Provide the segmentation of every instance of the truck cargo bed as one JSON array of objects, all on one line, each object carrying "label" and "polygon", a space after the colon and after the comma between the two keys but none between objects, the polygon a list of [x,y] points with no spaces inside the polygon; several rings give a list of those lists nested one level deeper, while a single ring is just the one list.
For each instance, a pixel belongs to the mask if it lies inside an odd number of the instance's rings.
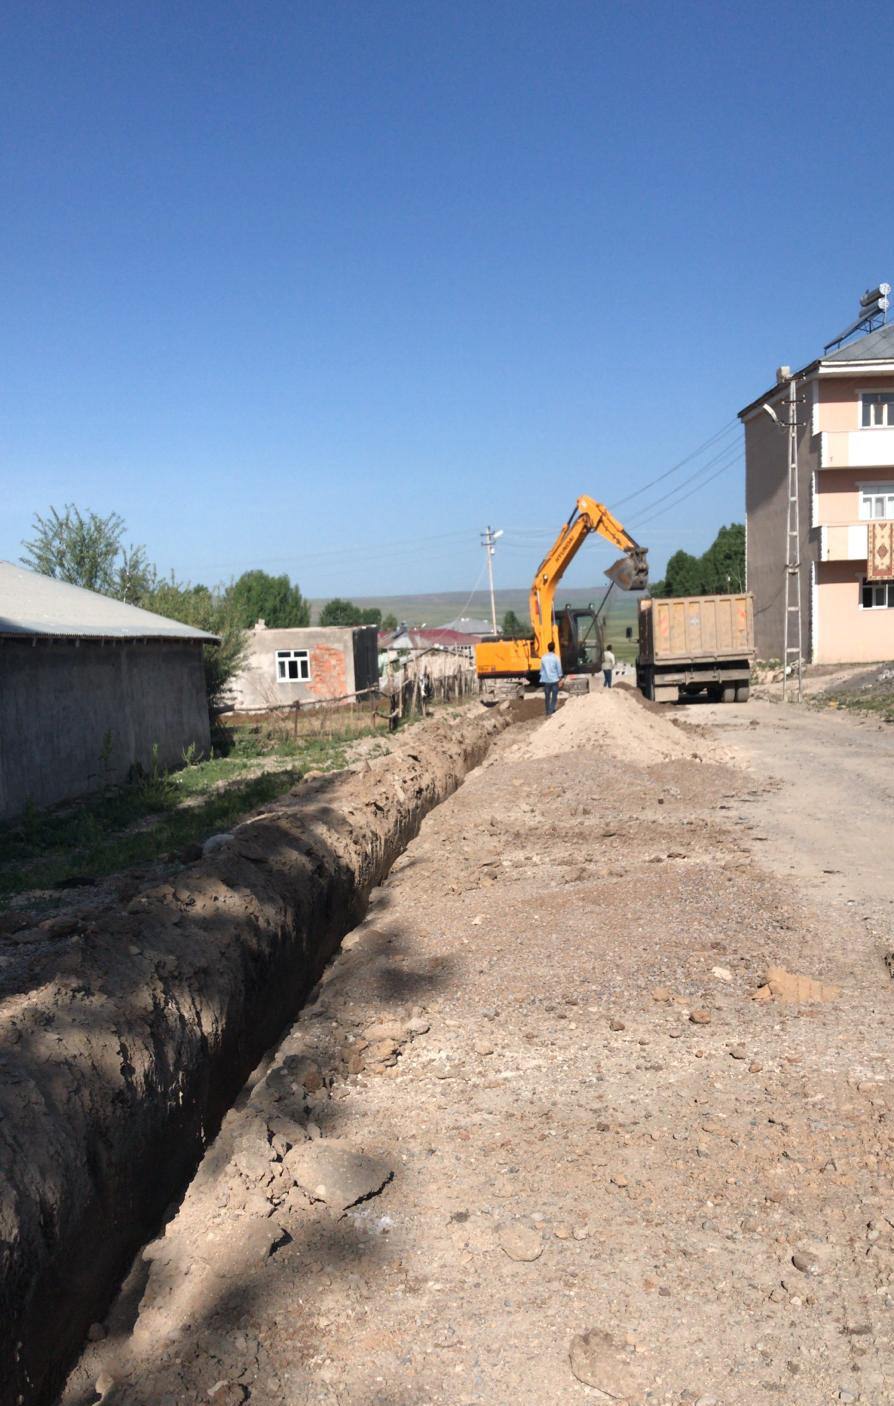
[{"label": "truck cargo bed", "polygon": [[754,655],[753,596],[749,593],[722,595],[652,599],[640,601],[637,682],[644,695],[657,701],[670,701],[704,692],[727,702],[748,700],[750,671]]}]

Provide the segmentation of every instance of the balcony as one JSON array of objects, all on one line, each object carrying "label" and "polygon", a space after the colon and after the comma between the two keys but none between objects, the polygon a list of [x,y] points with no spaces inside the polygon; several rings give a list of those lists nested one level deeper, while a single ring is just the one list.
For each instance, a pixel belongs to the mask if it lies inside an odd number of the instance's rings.
[{"label": "balcony", "polygon": [[852,524],[831,524],[820,526],[819,561],[866,561],[868,553],[868,524],[865,522]]},{"label": "balcony", "polygon": [[894,466],[894,428],[885,427],[844,431],[825,431],[820,434],[819,469],[870,468]]}]

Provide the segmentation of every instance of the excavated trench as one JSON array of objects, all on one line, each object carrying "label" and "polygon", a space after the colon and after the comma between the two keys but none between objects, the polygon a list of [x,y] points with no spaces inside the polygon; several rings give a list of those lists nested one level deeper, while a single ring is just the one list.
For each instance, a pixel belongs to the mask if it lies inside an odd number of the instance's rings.
[{"label": "excavated trench", "polygon": [[462,713],[413,732],[396,752],[337,774],[308,777],[272,808],[251,817],[201,860],[180,868],[164,882],[139,892],[128,902],[75,918],[50,946],[38,942],[18,987],[0,1007],[0,1406],[50,1406],[92,1323],[102,1316],[136,1251],[156,1229],[166,1207],[181,1194],[247,1076],[296,1014],[344,936],[363,918],[372,888],[381,883],[430,810],[450,795],[513,717],[508,704],[488,713]]}]

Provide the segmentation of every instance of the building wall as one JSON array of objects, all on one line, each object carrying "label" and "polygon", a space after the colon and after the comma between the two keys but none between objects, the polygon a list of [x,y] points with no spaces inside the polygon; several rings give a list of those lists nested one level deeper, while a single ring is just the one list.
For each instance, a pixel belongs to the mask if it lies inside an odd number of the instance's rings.
[{"label": "building wall", "polygon": [[823,431],[847,431],[861,428],[861,392],[890,390],[894,384],[894,378],[890,371],[866,368],[851,375],[843,375],[839,373],[821,375],[818,379],[818,428]]},{"label": "building wall", "polygon": [[[362,645],[355,645],[355,636],[372,638],[373,682],[377,680],[375,627],[320,627],[301,629],[269,629],[260,625],[249,632],[245,663],[231,684],[229,693],[233,708],[262,709],[288,704],[342,698],[369,684],[365,681],[358,684],[355,672],[355,647],[363,654]],[[310,663],[310,678],[306,681],[280,681],[277,676],[277,652],[281,650],[307,650]]]},{"label": "building wall", "polygon": [[856,523],[860,521],[860,486],[894,482],[894,467],[884,468],[830,469],[817,471],[817,522],[822,525]]},{"label": "building wall", "polygon": [[[817,521],[832,530],[825,535],[828,550],[851,559],[820,562],[817,573],[816,600],[817,608],[816,663],[850,663],[875,662],[894,658],[894,609],[869,610],[861,608],[861,587],[867,564],[865,558],[851,557],[860,534],[845,528],[861,522],[860,495],[861,486],[894,482],[894,465],[820,470],[817,474]],[[861,454],[860,445],[871,450],[890,432],[861,428],[860,395],[862,390],[889,388],[893,382],[890,375],[863,373],[854,377],[830,377],[820,380],[819,427],[823,432],[861,432],[849,441],[849,454]]]},{"label": "building wall", "polygon": [[865,571],[865,563],[843,562],[820,562],[817,568],[817,594],[818,617],[816,662],[830,664],[888,661],[894,659],[894,609],[862,609],[860,605],[860,587]]},{"label": "building wall", "polygon": [[866,388],[866,379],[860,380],[837,376],[818,378],[818,430],[831,432],[859,429],[860,421],[859,391]]},{"label": "building wall", "polygon": [[0,818],[9,819],[21,813],[30,803],[40,808],[124,781],[135,764],[149,772],[155,759],[162,768],[179,765],[188,746],[206,753],[210,740],[201,643],[185,641],[116,641],[3,639],[0,643]]},{"label": "building wall", "polygon": [[[754,593],[756,654],[760,659],[781,659],[784,645],[788,435],[771,421],[769,416],[758,410],[745,421],[747,554],[747,589]],[[805,382],[800,391],[806,400],[798,405],[798,418],[802,422],[798,442],[802,633],[804,656],[809,659],[811,628],[811,565],[818,557],[818,545],[811,531],[811,485],[817,458],[816,442],[812,438],[811,407],[812,388]],[[769,398],[782,420],[788,418],[787,387],[781,387],[776,395]]]}]

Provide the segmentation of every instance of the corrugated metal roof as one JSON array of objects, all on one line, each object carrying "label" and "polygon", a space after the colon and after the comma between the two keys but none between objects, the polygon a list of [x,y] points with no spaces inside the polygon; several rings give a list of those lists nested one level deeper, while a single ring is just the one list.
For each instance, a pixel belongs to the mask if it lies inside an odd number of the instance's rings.
[{"label": "corrugated metal roof", "polygon": [[0,635],[87,638],[170,638],[214,641],[214,635],[137,607],[104,596],[95,592],[34,572],[10,562],[0,561]]},{"label": "corrugated metal roof", "polygon": [[878,360],[894,360],[894,322],[881,327],[841,347],[837,351],[823,356],[822,362],[864,362]]}]

